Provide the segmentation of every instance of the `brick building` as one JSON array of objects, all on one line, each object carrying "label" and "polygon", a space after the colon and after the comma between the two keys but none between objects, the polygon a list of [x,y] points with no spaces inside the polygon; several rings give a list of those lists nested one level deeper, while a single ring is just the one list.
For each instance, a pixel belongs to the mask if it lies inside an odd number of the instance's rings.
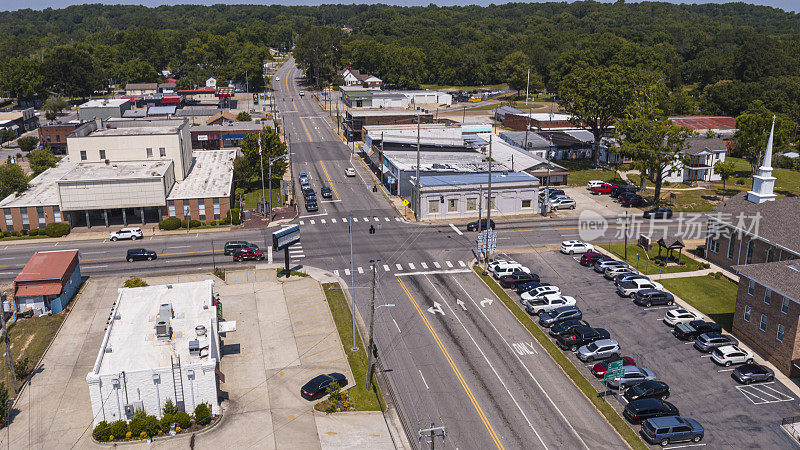
[{"label": "brick building", "polygon": [[67,136],[84,123],[79,121],[77,122],[68,122],[64,123],[60,122],[54,122],[48,123],[39,127],[39,138],[40,142],[48,142],[54,154],[65,154],[67,149]]}]

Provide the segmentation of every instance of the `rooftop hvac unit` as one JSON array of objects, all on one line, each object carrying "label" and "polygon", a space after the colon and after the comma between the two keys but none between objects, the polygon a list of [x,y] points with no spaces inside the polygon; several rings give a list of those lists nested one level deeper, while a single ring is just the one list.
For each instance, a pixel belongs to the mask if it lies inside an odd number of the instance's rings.
[{"label": "rooftop hvac unit", "polygon": [[173,317],[173,313],[172,304],[160,304],[155,327],[156,329],[156,336],[160,339],[167,339],[171,338],[171,324],[170,322]]},{"label": "rooftop hvac unit", "polygon": [[200,344],[198,340],[192,340],[188,342],[189,351],[190,355],[195,356],[199,356],[200,354]]},{"label": "rooftop hvac unit", "polygon": [[205,336],[207,331],[205,326],[203,325],[197,325],[195,328],[196,334],[198,337],[203,336]]}]

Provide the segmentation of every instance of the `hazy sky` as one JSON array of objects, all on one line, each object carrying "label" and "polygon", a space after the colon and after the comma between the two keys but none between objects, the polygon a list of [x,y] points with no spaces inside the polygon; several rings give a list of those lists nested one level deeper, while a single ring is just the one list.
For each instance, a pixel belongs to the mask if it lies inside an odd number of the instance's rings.
[{"label": "hazy sky", "polygon": [[[317,2],[301,0],[285,0],[261,2],[254,0],[131,0],[116,0],[112,1],[94,0],[30,0],[22,2],[18,0],[0,0],[0,10],[15,10],[23,8],[42,9],[50,7],[55,8],[60,8],[71,5],[87,3],[130,4],[139,4],[150,6],[181,4],[213,4],[217,3],[240,4],[255,4],[311,5],[323,3],[378,3],[402,5],[426,5],[433,3],[440,5],[459,5],[470,4],[487,5],[493,3],[503,3],[503,0],[446,0],[442,1],[420,0],[386,0],[382,1],[364,0],[357,1],[347,0],[328,0],[321,2]],[[789,11],[800,12],[800,0],[746,0],[747,3],[777,7]],[[664,0],[673,3],[726,3],[731,0]],[[534,2],[539,2],[547,0],[527,0]],[[603,2],[612,2],[615,0],[599,0]],[[637,0],[627,0],[632,3]]]}]

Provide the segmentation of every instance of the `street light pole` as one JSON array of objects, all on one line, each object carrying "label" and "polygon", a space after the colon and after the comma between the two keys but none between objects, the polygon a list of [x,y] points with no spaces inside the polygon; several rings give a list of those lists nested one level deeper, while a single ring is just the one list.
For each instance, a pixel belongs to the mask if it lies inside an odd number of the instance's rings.
[{"label": "street light pole", "polygon": [[[489,238],[491,226],[491,211],[492,205],[491,196],[492,174],[492,140],[493,134],[490,134],[488,159],[489,158],[488,175],[487,200],[486,234],[485,245],[486,250],[485,255],[485,270],[488,270],[489,248]],[[481,227],[479,222],[479,224],[479,230]]]},{"label": "street light pole", "polygon": [[416,178],[415,183],[416,187],[415,216],[415,220],[419,222],[420,213],[419,209],[421,206],[420,179],[420,118],[419,114],[416,115],[417,123],[417,143],[416,166]]},{"label": "street light pole", "polygon": [[372,383],[372,378],[374,362],[374,346],[373,333],[374,325],[375,303],[375,294],[376,272],[375,260],[371,260],[372,279],[371,288],[370,313],[368,343],[366,351],[368,356],[366,382],[365,385],[370,390]]},{"label": "street light pole", "polygon": [[350,240],[350,262],[351,284],[350,291],[351,289],[352,311],[352,346],[351,350],[356,351],[358,350],[356,339],[356,324],[355,320],[356,308],[356,301],[354,279],[354,265],[353,252],[352,229],[352,214],[348,223],[348,227]]}]

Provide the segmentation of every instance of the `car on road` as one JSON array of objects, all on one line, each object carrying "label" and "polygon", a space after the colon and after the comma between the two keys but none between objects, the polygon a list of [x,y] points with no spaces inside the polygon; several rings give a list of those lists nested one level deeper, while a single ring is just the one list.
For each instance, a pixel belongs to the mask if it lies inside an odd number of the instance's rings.
[{"label": "car on road", "polygon": [[309,183],[308,179],[304,179],[300,181],[301,190],[310,189],[311,187]]},{"label": "car on road", "polygon": [[703,427],[695,420],[688,418],[684,418],[677,416],[671,416],[659,417],[643,420],[640,433],[648,443],[666,446],[672,443],[690,441],[697,443],[703,439],[704,433]]},{"label": "car on road", "polygon": [[507,275],[500,276],[499,283],[505,288],[516,288],[518,285],[530,282],[539,282],[539,277],[537,274],[533,274],[529,273],[519,270]]},{"label": "car on road", "polygon": [[265,258],[262,251],[259,249],[254,249],[249,247],[245,247],[238,250],[234,253],[233,257],[233,261],[256,260],[264,260]]},{"label": "car on road", "polygon": [[598,362],[592,367],[591,371],[594,376],[601,378],[607,373],[610,363],[622,360],[623,366],[631,366],[636,365],[635,360],[628,356],[623,357],[618,354],[615,354],[607,358],[602,361]]},{"label": "car on road", "polygon": [[275,79],[275,81],[280,81],[280,77],[278,76],[276,76]]},{"label": "car on road", "polygon": [[574,306],[576,302],[575,298],[554,293],[555,294],[549,294],[527,302],[526,305],[526,312],[532,315],[536,315],[564,306]]},{"label": "car on road", "polygon": [[748,363],[737,367],[731,374],[731,377],[738,382],[742,384],[750,384],[756,382],[770,382],[774,380],[774,372],[769,368],[763,365],[755,363]]},{"label": "car on road", "polygon": [[551,327],[561,322],[573,319],[582,319],[582,311],[576,306],[563,306],[539,315],[539,324],[544,327]]},{"label": "car on road", "polygon": [[320,190],[321,196],[324,198],[331,198],[333,197],[333,193],[331,188],[326,186],[322,186]]},{"label": "car on road", "polygon": [[610,335],[608,331],[602,328],[582,327],[576,327],[571,333],[563,334],[556,337],[556,342],[559,347],[564,350],[568,349],[574,352],[578,350],[582,346],[601,339],[609,339]]},{"label": "car on road", "polygon": [[122,239],[127,239],[134,240],[143,238],[143,234],[141,228],[137,227],[128,227],[120,229],[119,231],[109,232],[109,240],[116,241]]},{"label": "car on road", "polygon": [[663,290],[663,286],[659,283],[646,279],[630,279],[620,283],[617,287],[617,293],[623,297],[630,297],[637,292],[644,290],[650,289]]},{"label": "car on road", "polygon": [[647,219],[653,218],[658,219],[671,219],[673,215],[673,211],[667,207],[657,207],[652,209],[648,210],[643,213],[643,217]]},{"label": "car on road", "polygon": [[548,201],[549,207],[550,205],[551,210],[570,209],[575,209],[576,205],[576,201],[569,197],[558,197]]},{"label": "car on road", "polygon": [[695,349],[704,353],[709,353],[719,347],[731,345],[739,345],[738,341],[732,336],[723,334],[720,332],[709,332],[697,336],[693,345]]},{"label": "car on road", "polygon": [[316,199],[316,194],[314,190],[310,187],[306,188],[302,190],[304,198],[307,199],[312,198]]},{"label": "car on road", "polygon": [[580,347],[575,354],[582,362],[588,362],[610,357],[613,355],[620,356],[621,351],[618,342],[612,339],[601,339]]},{"label": "car on road", "polygon": [[347,167],[345,170],[345,175],[348,177],[355,177],[356,175],[355,169],[351,167]]},{"label": "car on road", "polygon": [[313,197],[308,199],[305,203],[305,208],[307,212],[315,212],[319,210],[317,202],[315,197]]},{"label": "car on road", "polygon": [[301,171],[298,176],[298,180],[302,182],[303,181],[305,180],[307,182],[309,178],[308,177],[307,173],[305,171]]},{"label": "car on road", "polygon": [[612,266],[621,267],[625,267],[629,266],[627,263],[609,258],[598,259],[594,265],[594,271],[598,273],[604,273],[605,269]]},{"label": "car on road", "polygon": [[[487,229],[487,219],[481,219],[479,228],[479,221],[471,222],[467,224],[466,229],[468,231],[482,231]],[[495,230],[495,222],[492,220],[488,220],[488,227]]]},{"label": "car on road", "polygon": [[606,268],[603,275],[605,279],[612,280],[617,276],[623,274],[632,273],[634,274],[639,273],[635,269],[629,266],[615,266]]},{"label": "car on road", "polygon": [[646,289],[635,292],[632,296],[634,304],[641,306],[650,307],[656,305],[665,305],[672,306],[674,303],[674,298],[671,293],[657,289]]},{"label": "car on road", "polygon": [[530,273],[530,269],[524,266],[520,265],[499,265],[501,266],[496,266],[493,272],[495,278],[499,280],[503,276],[512,274],[519,271]]},{"label": "car on road", "polygon": [[600,180],[591,180],[587,182],[587,184],[586,188],[590,190],[595,187],[599,187],[606,183],[604,181]]},{"label": "car on road", "polygon": [[684,341],[693,341],[698,336],[705,333],[714,332],[721,332],[721,328],[717,323],[701,320],[698,320],[687,323],[679,324],[674,327],[672,333],[677,338]]},{"label": "car on road", "polygon": [[643,398],[645,399],[636,400],[627,404],[623,411],[623,416],[631,423],[638,424],[647,419],[666,416],[674,416],[679,414],[677,407],[667,401],[651,398]]},{"label": "car on road", "polygon": [[595,195],[610,194],[613,187],[614,186],[608,183],[603,183],[602,185],[598,186],[596,186],[590,189],[591,193]]},{"label": "car on road", "polygon": [[568,240],[562,242],[560,246],[560,251],[565,254],[585,253],[594,251],[594,245],[578,240]]},{"label": "car on road", "polygon": [[338,383],[340,387],[345,387],[348,383],[346,376],[340,373],[333,373],[318,375],[303,386],[300,391],[302,397],[308,400],[316,400],[326,395],[327,389],[333,381]]},{"label": "car on road", "polygon": [[234,254],[237,250],[244,248],[248,248],[254,245],[246,241],[227,241],[224,246],[224,255],[229,256]]},{"label": "car on road", "polygon": [[130,262],[142,260],[146,260],[150,261],[158,258],[155,251],[151,251],[143,248],[138,249],[131,249],[127,250],[126,257],[126,261]]},{"label": "car on road", "polygon": [[549,286],[549,284],[547,283],[536,282],[530,281],[532,282],[521,283],[516,286],[516,293],[520,295],[523,293],[538,287],[545,286]]},{"label": "car on road", "polygon": [[592,251],[582,254],[580,261],[580,264],[584,266],[592,266],[600,259],[605,258],[602,254]]},{"label": "car on road", "polygon": [[526,304],[531,301],[534,301],[546,295],[553,294],[561,294],[560,288],[556,286],[550,285],[544,285],[526,291],[520,294],[520,304]]},{"label": "car on road", "polygon": [[652,398],[665,399],[670,396],[670,388],[666,383],[654,380],[647,380],[627,388],[623,394],[624,399],[629,402],[644,398]]},{"label": "car on road", "polygon": [[606,383],[610,388],[621,389],[631,386],[644,381],[655,379],[655,374],[648,369],[636,366],[623,366],[621,377],[607,380]]},{"label": "car on road", "polygon": [[299,91],[299,96],[302,97],[304,97],[304,91],[302,90]]},{"label": "car on road", "polygon": [[748,364],[753,362],[754,355],[748,350],[736,345],[725,346],[719,347],[712,351],[711,358],[715,363],[728,367],[734,364]]},{"label": "car on road", "polygon": [[622,282],[634,279],[650,279],[643,275],[636,273],[630,272],[628,273],[623,273],[618,275],[613,279],[615,287],[618,287]]},{"label": "car on road", "polygon": [[590,325],[587,321],[579,319],[571,319],[558,323],[550,328],[549,332],[550,336],[555,337],[561,334],[569,333],[575,328],[579,326],[584,326],[589,327]]},{"label": "car on road", "polygon": [[675,326],[680,323],[688,323],[694,320],[700,319],[699,315],[682,308],[678,308],[666,312],[663,321],[669,326]]},{"label": "car on road", "polygon": [[645,205],[646,203],[645,199],[641,195],[635,195],[627,196],[620,201],[621,206],[626,207],[637,207]]}]

